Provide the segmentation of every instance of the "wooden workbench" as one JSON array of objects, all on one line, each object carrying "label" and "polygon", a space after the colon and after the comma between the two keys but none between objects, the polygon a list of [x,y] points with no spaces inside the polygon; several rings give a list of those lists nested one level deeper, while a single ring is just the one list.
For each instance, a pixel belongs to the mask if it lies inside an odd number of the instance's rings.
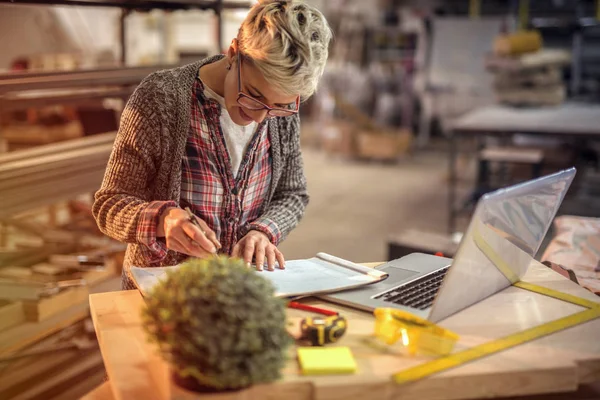
[{"label": "wooden workbench", "polygon": [[[375,319],[369,314],[331,305],[326,306],[340,310],[349,320],[349,331],[339,344],[351,347],[359,367],[358,372],[353,375],[306,377],[300,375],[296,361],[291,357],[281,381],[271,385],[260,385],[244,391],[201,397],[219,399],[352,399],[356,398],[385,399],[394,398],[428,400],[487,398],[576,391],[582,385],[600,381],[600,319],[595,320],[407,385],[397,385],[390,380],[393,373],[423,362],[428,358],[412,358],[381,354],[363,343],[363,339],[373,332]],[[141,324],[140,311],[144,301],[137,290],[90,295],[91,311],[114,399],[191,399],[198,396],[171,385],[167,364],[156,354],[154,346],[148,343]],[[443,321],[442,325],[461,335],[457,350],[473,346],[580,311],[580,307],[514,287],[509,288]],[[523,280],[599,302],[600,298],[535,261]],[[289,309],[290,320],[298,320],[307,314],[299,310]],[[323,303],[318,300],[308,301],[313,304]]]},{"label": "wooden workbench", "polygon": [[600,108],[597,104],[575,103],[568,102],[556,107],[520,108],[501,105],[491,105],[475,109],[458,118],[449,125],[454,134],[466,135],[470,134],[477,135],[488,133],[511,135],[515,133],[535,135],[553,136],[563,138],[569,138],[576,137],[597,139],[600,135]]},{"label": "wooden workbench", "polygon": [[[482,150],[486,138],[495,138],[505,146],[510,143],[510,139],[515,135],[525,134],[540,137],[553,138],[572,144],[576,152],[581,151],[589,146],[589,142],[600,142],[600,105],[582,103],[568,102],[556,107],[520,108],[496,104],[477,108],[466,113],[449,124],[450,133],[448,150],[449,160],[448,204],[449,211],[448,220],[448,232],[453,233],[457,230],[456,222],[459,212],[464,206],[464,199],[457,194],[457,187],[460,179],[457,165],[458,155],[462,152],[473,153],[473,149],[469,147],[461,150],[461,142],[465,139],[474,139],[478,144],[478,151]],[[482,171],[482,163],[480,163],[476,174],[478,181],[487,176],[487,172]],[[514,147],[509,147],[510,152],[514,154]]]}]

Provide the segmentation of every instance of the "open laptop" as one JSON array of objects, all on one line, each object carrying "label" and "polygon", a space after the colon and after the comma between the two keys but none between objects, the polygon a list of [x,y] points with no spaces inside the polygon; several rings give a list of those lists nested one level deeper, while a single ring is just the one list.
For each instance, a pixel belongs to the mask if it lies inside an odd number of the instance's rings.
[{"label": "open laptop", "polygon": [[481,197],[453,260],[417,252],[389,262],[377,268],[389,274],[388,278],[384,281],[356,289],[320,296],[329,301],[368,311],[383,307],[390,307],[407,311],[433,322],[437,322],[509,286],[522,278],[539,248],[576,173],[575,167],[560,172],[489,193]]}]

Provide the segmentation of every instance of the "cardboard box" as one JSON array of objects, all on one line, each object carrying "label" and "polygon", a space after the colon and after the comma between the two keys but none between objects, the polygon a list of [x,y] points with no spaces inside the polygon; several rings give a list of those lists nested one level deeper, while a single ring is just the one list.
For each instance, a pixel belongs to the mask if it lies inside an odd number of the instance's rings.
[{"label": "cardboard box", "polygon": [[403,130],[378,132],[362,131],[358,132],[356,136],[357,150],[357,156],[361,158],[385,161],[395,160],[400,156],[407,153],[410,147],[412,140],[412,133],[404,129]]},{"label": "cardboard box", "polygon": [[329,154],[340,155],[348,157],[353,157],[356,153],[356,148],[355,137],[356,129],[353,124],[345,121],[333,121],[324,126],[321,132],[321,148]]}]

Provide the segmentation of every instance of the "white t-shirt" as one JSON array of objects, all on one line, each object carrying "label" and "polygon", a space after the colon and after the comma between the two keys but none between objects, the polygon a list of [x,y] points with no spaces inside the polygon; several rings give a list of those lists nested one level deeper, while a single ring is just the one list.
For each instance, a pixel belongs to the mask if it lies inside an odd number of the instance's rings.
[{"label": "white t-shirt", "polygon": [[220,122],[227,148],[231,161],[233,176],[236,177],[243,157],[256,129],[257,123],[253,122],[246,126],[241,126],[234,123],[231,118],[225,106],[224,98],[216,93],[205,84],[203,82],[204,90],[204,95],[208,98],[216,99],[221,106]]}]

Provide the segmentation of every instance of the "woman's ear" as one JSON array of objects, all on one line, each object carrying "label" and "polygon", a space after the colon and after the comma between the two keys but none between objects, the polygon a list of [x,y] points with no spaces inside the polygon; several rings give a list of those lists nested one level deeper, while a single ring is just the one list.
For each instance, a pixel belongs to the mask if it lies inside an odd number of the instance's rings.
[{"label": "woman's ear", "polygon": [[235,60],[238,53],[238,46],[237,39],[233,39],[232,42],[227,51],[227,55],[229,65],[231,66]]}]

